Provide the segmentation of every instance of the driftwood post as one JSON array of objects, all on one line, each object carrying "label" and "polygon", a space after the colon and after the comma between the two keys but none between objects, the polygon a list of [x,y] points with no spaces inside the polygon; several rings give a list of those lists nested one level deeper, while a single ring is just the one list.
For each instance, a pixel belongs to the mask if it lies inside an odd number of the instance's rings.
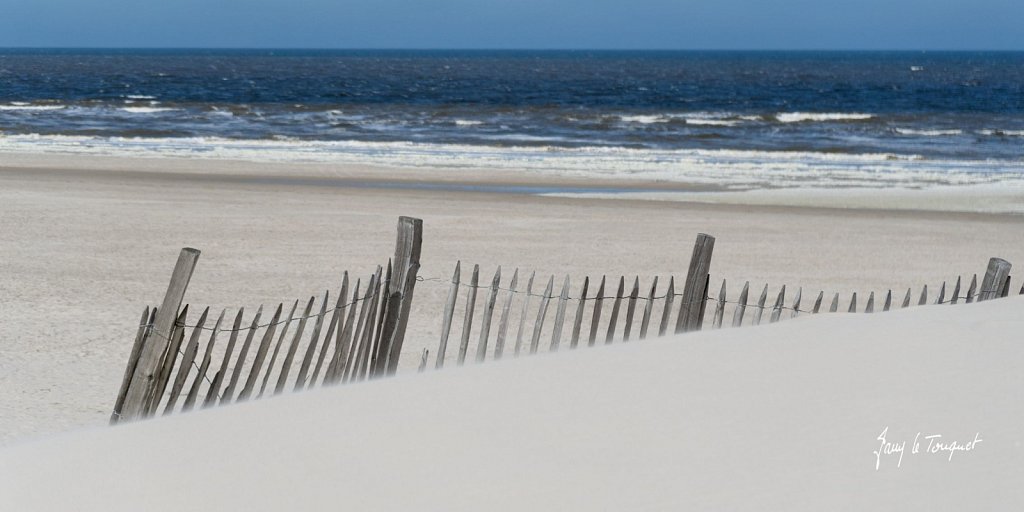
[{"label": "driftwood post", "polygon": [[146,400],[155,377],[160,368],[160,363],[170,341],[169,336],[200,254],[199,250],[191,248],[183,248],[180,252],[162,303],[157,310],[152,329],[142,344],[137,363],[125,396],[119,419],[129,421],[141,418],[145,413]]},{"label": "driftwood post", "polygon": [[388,285],[387,295],[389,299],[387,315],[382,326],[382,343],[386,343],[386,350],[381,352],[386,356],[385,364],[386,374],[391,375],[396,372],[408,322],[418,270],[420,266],[420,258],[422,243],[423,221],[417,218],[402,216],[398,221],[393,276]]},{"label": "driftwood post", "polygon": [[990,300],[999,297],[1005,284],[1006,279],[1011,269],[1011,264],[1005,260],[995,257],[990,259],[989,263],[978,294],[978,301]]},{"label": "driftwood post", "polygon": [[676,333],[701,329],[700,319],[701,321],[707,298],[707,285],[709,278],[710,267],[715,241],[714,237],[700,232],[697,237],[691,258],[681,300],[682,306],[676,324]]}]

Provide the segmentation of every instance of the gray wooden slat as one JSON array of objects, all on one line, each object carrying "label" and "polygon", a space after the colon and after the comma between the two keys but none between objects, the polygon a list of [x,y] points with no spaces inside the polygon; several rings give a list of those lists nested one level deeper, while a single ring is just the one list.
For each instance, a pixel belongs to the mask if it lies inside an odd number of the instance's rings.
[{"label": "gray wooden slat", "polygon": [[357,279],[349,304],[348,312],[343,322],[343,326],[336,331],[336,349],[324,378],[324,384],[338,384],[344,376],[352,358],[352,340],[360,304],[361,279]]},{"label": "gray wooden slat", "polygon": [[890,311],[892,304],[892,291],[891,289],[887,291],[887,292],[883,307],[883,312],[885,312]]},{"label": "gray wooden slat", "polygon": [[700,300],[695,330],[699,330],[703,328],[704,322],[706,309],[706,303],[709,298],[706,293],[710,288],[710,275],[707,275],[705,281],[706,281],[703,288],[705,291],[705,296]]},{"label": "gray wooden slat", "polygon": [[903,302],[901,308],[906,308],[910,306],[912,293],[912,289],[908,287],[908,289]]},{"label": "gray wooden slat", "polygon": [[588,341],[588,346],[593,346],[596,342],[600,319],[606,280],[605,276],[602,277],[595,299]]},{"label": "gray wooden slat", "polygon": [[380,327],[384,330],[385,350],[381,352],[386,355],[385,370],[387,375],[394,375],[397,371],[411,311],[418,271],[420,267],[423,223],[422,219],[400,216],[398,223],[395,256],[395,278],[390,284],[390,288],[385,291],[385,296],[389,298],[389,305],[392,301],[396,310],[388,312],[387,322]]},{"label": "gray wooden slat", "polygon": [[375,275],[371,275],[364,293],[359,297],[359,308],[356,316],[353,330],[350,332],[351,336],[348,353],[345,361],[345,365],[337,368],[338,373],[335,377],[337,382],[350,382],[354,374],[358,372],[358,368],[359,360],[363,346],[362,340],[369,311],[371,298],[375,292],[376,288],[375,283]]},{"label": "gray wooden slat", "polygon": [[376,289],[375,293],[371,298],[370,311],[367,318],[367,324],[363,327],[366,329],[365,336],[366,349],[365,354],[360,361],[359,372],[358,376],[360,381],[364,380],[370,376],[370,363],[374,349],[375,337],[375,328],[379,328],[379,323],[374,319],[378,318],[378,311],[382,303],[383,296],[388,290],[383,287],[382,270],[378,268],[376,280]]},{"label": "gray wooden slat", "polygon": [[533,334],[531,338],[530,353],[534,354],[538,351],[539,343],[546,314],[553,290],[554,276],[551,276],[540,301],[538,311],[538,315],[534,324]]},{"label": "gray wooden slat", "polygon": [[635,277],[635,278],[633,287],[628,297],[626,318],[624,328],[623,341],[629,341],[630,339],[634,318],[637,301],[639,297],[639,276]]},{"label": "gray wooden slat", "polygon": [[442,319],[441,336],[435,364],[435,368],[439,369],[444,367],[447,345],[450,334],[454,311],[458,296],[460,284],[461,261],[458,260],[453,275]]},{"label": "gray wooden slat", "polygon": [[[389,308],[397,308],[393,313],[397,313],[401,306],[398,302],[399,297],[393,297],[388,294],[391,286],[393,267],[391,259],[389,259],[379,298],[375,303],[375,320],[373,324],[376,330],[372,335],[372,339],[369,363],[369,377],[383,375],[385,371],[389,340],[384,339],[384,330],[393,328],[389,326],[385,328],[385,324],[392,321],[387,316]],[[392,307],[392,298],[395,302]],[[396,275],[394,279],[400,279]]]},{"label": "gray wooden slat", "polygon": [[582,327],[582,323],[589,285],[589,276],[586,276],[582,285],[578,304],[577,305],[570,343],[570,348],[574,349],[577,348],[579,341]]},{"label": "gray wooden slat", "polygon": [[605,341],[606,344],[612,343],[617,325],[621,304],[624,294],[624,289],[625,285],[624,276],[620,276],[620,280],[618,285],[617,290],[613,303],[613,305],[606,336]]},{"label": "gray wooden slat", "polygon": [[959,297],[961,290],[961,280],[962,282],[961,276],[958,276],[952,293],[951,300],[951,304],[958,304],[960,297]]},{"label": "gray wooden slat", "polygon": [[296,298],[288,315],[284,325],[279,334],[273,351],[261,384],[260,394],[257,396],[262,397],[265,392],[279,353],[294,317],[299,302]]},{"label": "gray wooden slat", "polygon": [[310,368],[313,362],[313,357],[319,344],[319,339],[327,312],[327,307],[329,303],[329,292],[325,292],[320,311],[317,316],[307,349],[300,366],[299,372],[296,378],[294,389],[296,391],[304,389]]},{"label": "gray wooden slat", "polygon": [[802,287],[798,287],[798,291],[795,297],[792,307],[792,312],[791,317],[794,318],[798,316],[800,312],[800,308],[802,296]]},{"label": "gray wooden slat", "polygon": [[473,321],[479,278],[479,265],[474,265],[468,292],[460,344],[457,363],[460,365],[464,364],[468,351],[469,343]]},{"label": "gray wooden slat", "polygon": [[812,310],[812,314],[818,314],[822,305],[823,300],[824,296],[824,292],[820,290],[816,299]]},{"label": "gray wooden slat", "polygon": [[776,300],[775,304],[774,304],[770,318],[770,323],[776,323],[780,318],[785,298],[786,285],[782,285],[782,286]]},{"label": "gray wooden slat", "polygon": [[721,286],[712,323],[712,327],[716,329],[721,328],[723,321],[726,299],[726,281],[724,278]]},{"label": "gray wooden slat", "polygon": [[840,294],[838,292],[834,294],[834,296],[830,305],[829,312],[838,312]]},{"label": "gray wooden slat", "polygon": [[857,311],[857,294],[855,291],[852,295],[850,305],[848,311],[850,313],[856,313]]},{"label": "gray wooden slat", "polygon": [[222,396],[219,403],[224,404],[234,402],[234,393],[247,358],[248,352],[259,325],[259,320],[262,314],[263,304],[258,309],[254,317],[242,346],[236,359],[229,383]]},{"label": "gray wooden slat", "polygon": [[928,292],[928,288],[927,284],[923,286],[921,295],[920,296],[918,303],[918,305],[925,305],[927,304]]},{"label": "gray wooden slat", "polygon": [[559,349],[564,322],[566,309],[569,295],[570,283],[568,274],[564,280],[563,286],[559,298],[552,330],[551,344],[548,350],[553,352]]},{"label": "gray wooden slat", "polygon": [[676,324],[675,333],[695,331],[701,329],[708,293],[708,286],[710,269],[715,241],[715,237],[699,232],[695,243],[688,270],[681,299],[680,312]]},{"label": "gray wooden slat", "polygon": [[187,304],[182,308],[181,313],[176,321],[171,340],[162,359],[161,368],[156,378],[153,383],[153,388],[146,409],[146,416],[152,416],[158,409],[171,376],[173,370],[178,359],[180,346],[184,337],[186,319],[189,307]]},{"label": "gray wooden slat", "polygon": [[865,313],[874,313],[874,302],[875,298],[874,295],[874,291],[870,292],[868,300],[865,307]]},{"label": "gray wooden slat", "polygon": [[171,390],[167,403],[164,409],[164,415],[168,415],[173,411],[178,400],[191,369],[195,358],[198,352],[199,343],[199,339],[206,322],[210,307],[206,307],[202,313],[191,333],[180,363]]},{"label": "gray wooden slat", "polygon": [[115,403],[114,409],[109,420],[111,424],[116,424],[120,418],[121,412],[128,388],[134,373],[145,338],[151,324],[150,319],[150,307],[146,306],[139,322],[137,334],[130,352],[122,382]]},{"label": "gray wooden slat", "polygon": [[180,252],[162,302],[159,307],[146,343],[141,347],[139,356],[121,408],[120,421],[130,421],[144,417],[148,414],[149,397],[153,395],[154,380],[161,369],[162,357],[167,351],[167,347],[171,340],[172,329],[177,318],[182,301],[200,254],[198,250],[191,248],[183,248]]},{"label": "gray wooden slat", "polygon": [[753,319],[753,325],[759,325],[761,322],[767,298],[768,284],[766,283],[759,297],[755,312]]},{"label": "gray wooden slat", "polygon": [[733,328],[742,326],[745,310],[747,306],[749,290],[749,281],[746,281],[741,291],[737,306],[734,312],[732,323]]},{"label": "gray wooden slat", "polygon": [[202,361],[182,408],[182,412],[187,412],[193,409],[199,394],[202,382],[205,378],[212,361],[212,355],[217,336],[226,314],[226,309],[223,309],[215,323],[208,341],[206,347]]},{"label": "gray wooden slat", "polygon": [[346,377],[346,382],[364,381],[367,372],[373,338],[373,322],[380,293],[381,282],[381,266],[377,270],[371,278],[364,301],[367,307],[362,317],[353,343],[358,339],[358,348],[352,370]]},{"label": "gray wooden slat", "polygon": [[639,339],[644,340],[647,336],[649,325],[653,310],[657,287],[658,280],[658,276],[654,276],[648,297],[643,311],[640,330]]},{"label": "gray wooden slat", "polygon": [[510,282],[504,307],[500,318],[498,331],[495,344],[494,359],[501,359],[503,355],[507,332],[510,315],[516,293],[516,289],[518,280],[518,267],[514,272]]},{"label": "gray wooden slat", "polygon": [[244,312],[244,308],[240,308],[237,313],[230,332],[229,339],[220,367],[209,389],[203,405],[204,408],[212,406],[220,402],[221,398],[220,391],[224,378],[226,377],[228,368],[239,333]]},{"label": "gray wooden slat", "polygon": [[1010,273],[1012,266],[1009,262],[1001,258],[994,257],[989,260],[988,265],[979,290],[978,301],[990,300],[1000,296],[1005,283],[1006,278]]},{"label": "gray wooden slat", "polygon": [[976,299],[977,279],[977,274],[974,274],[967,292],[967,295],[965,301],[967,303],[972,303]]},{"label": "gray wooden slat", "polygon": [[486,300],[482,318],[476,357],[477,362],[483,362],[486,358],[490,329],[493,313],[496,303],[501,276],[501,267],[498,266],[492,282],[488,296]]},{"label": "gray wooden slat", "polygon": [[[348,272],[345,271],[343,277],[341,288],[334,308],[324,338],[313,373],[309,380],[308,387],[314,387],[319,380],[323,364],[335,338],[335,331],[341,329],[340,325],[343,321],[348,284]],[[273,367],[272,361],[268,367]]]},{"label": "gray wooden slat", "polygon": [[525,325],[527,320],[529,307],[532,297],[532,287],[536,273],[534,270],[528,280],[527,287],[521,310],[517,332],[516,341],[514,349],[514,355],[518,357],[521,351],[524,337]]},{"label": "gray wooden slat", "polygon": [[674,276],[670,276],[669,284],[666,293],[664,306],[658,332],[658,336],[664,336],[667,332],[668,327],[673,304],[675,299],[674,280]]},{"label": "gray wooden slat", "polygon": [[945,300],[946,289],[946,285],[945,281],[941,284],[938,296],[935,304],[942,304]]},{"label": "gray wooden slat", "polygon": [[429,355],[429,349],[424,348],[422,352],[420,363],[418,370],[419,373],[423,373],[426,369]]},{"label": "gray wooden slat", "polygon": [[311,296],[300,318],[294,335],[286,353],[280,370],[274,392],[275,394],[279,394],[283,391],[295,357],[301,338],[315,302],[315,296]]},{"label": "gray wooden slat", "polygon": [[257,382],[270,345],[273,340],[281,314],[282,314],[283,304],[279,304],[269,324],[259,345],[248,377],[237,400],[242,401],[248,400],[251,396]]}]

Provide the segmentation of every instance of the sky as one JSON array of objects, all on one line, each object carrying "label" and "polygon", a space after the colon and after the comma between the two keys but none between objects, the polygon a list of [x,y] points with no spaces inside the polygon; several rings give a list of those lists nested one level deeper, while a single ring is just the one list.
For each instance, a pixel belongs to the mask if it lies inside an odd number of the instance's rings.
[{"label": "sky", "polygon": [[360,2],[345,0],[0,0],[0,47],[337,48],[548,49],[757,49],[1024,50],[1024,0],[365,0]]}]

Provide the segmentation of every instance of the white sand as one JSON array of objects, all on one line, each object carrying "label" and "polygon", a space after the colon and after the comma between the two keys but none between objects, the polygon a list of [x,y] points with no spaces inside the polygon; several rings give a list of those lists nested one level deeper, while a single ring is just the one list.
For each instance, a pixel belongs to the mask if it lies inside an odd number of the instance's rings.
[{"label": "white sand", "polygon": [[[819,315],[763,327],[735,329],[530,358],[332,389],[110,429],[101,428],[0,450],[0,510],[97,510],[489,510],[1007,510],[1024,503],[1024,405],[1021,401],[1024,360],[1024,299],[1014,298],[973,305],[925,307],[874,315]],[[979,438],[967,451],[929,453],[926,435],[964,446]],[[884,429],[889,442],[906,442],[904,455],[875,456]],[[912,453],[918,432],[919,452]]]},{"label": "white sand", "polygon": [[[481,263],[488,278],[496,265],[549,275],[683,275],[696,232],[705,231],[719,237],[712,269],[715,278],[728,277],[733,297],[746,279],[756,288],[766,281],[805,289],[805,298],[819,290],[866,293],[929,284],[934,292],[940,282],[983,270],[989,256],[1000,256],[1024,266],[1024,219],[1019,216],[778,207],[536,197],[524,195],[358,187],[357,182],[371,178],[395,183],[418,179],[440,184],[461,181],[442,170],[426,172],[338,167],[148,160],[81,159],[49,169],[50,160],[38,159],[32,169],[0,166],[0,445],[76,428],[106,424],[142,306],[159,302],[179,248],[192,245],[204,251],[187,297],[189,303],[219,308],[288,302],[338,287],[343,269],[367,275],[393,252],[395,217],[417,215],[426,221],[422,276],[448,278],[456,260]],[[415,366],[421,347],[436,348],[445,285],[426,281],[419,286],[403,364]],[[535,183],[525,178],[500,173],[471,179],[473,184]],[[540,184],[580,183],[537,179]],[[296,175],[322,181],[295,181]]]}]

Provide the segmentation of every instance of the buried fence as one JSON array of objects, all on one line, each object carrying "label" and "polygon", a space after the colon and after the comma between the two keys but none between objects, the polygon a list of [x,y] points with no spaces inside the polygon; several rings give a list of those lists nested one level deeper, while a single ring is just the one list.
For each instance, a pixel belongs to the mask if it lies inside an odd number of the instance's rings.
[{"label": "buried fence", "polygon": [[[461,262],[456,265],[442,317],[441,333],[434,367],[441,368],[447,363],[464,364],[467,360],[479,362],[561,349],[629,341],[711,328],[750,326],[775,322],[805,314],[834,313],[874,313],[909,307],[913,305],[968,303],[1007,296],[1010,291],[1009,262],[993,257],[980,285],[975,274],[965,290],[961,276],[948,293],[944,282],[932,301],[927,285],[922,286],[919,294],[908,288],[901,302],[890,289],[878,300],[872,291],[864,299],[854,292],[845,300],[836,292],[826,304],[826,293],[820,290],[812,300],[803,297],[803,290],[782,285],[777,288],[765,284],[756,300],[750,293],[750,282],[745,282],[735,299],[729,298],[727,281],[723,279],[716,292],[710,286],[709,264],[713,243],[700,234],[682,292],[677,289],[675,276],[655,276],[648,282],[622,276],[610,281],[603,275],[597,283],[588,276],[578,279],[549,276],[539,287],[533,272],[523,288],[518,268],[505,283],[499,266],[489,284],[480,284],[480,266],[474,265],[468,284],[462,277]],[[561,283],[559,292],[555,292],[555,282]]]},{"label": "buried fence", "polygon": [[[750,282],[744,284],[735,301],[729,298],[726,280],[713,293],[710,270],[715,240],[711,235],[698,234],[686,275],[657,277],[643,283],[639,277],[596,280],[549,276],[546,280],[514,270],[506,282],[499,266],[490,281],[481,283],[480,265],[474,265],[467,283],[458,262],[451,280],[418,277],[423,221],[401,216],[394,258],[363,280],[352,282],[347,271],[332,304],[330,294],[309,298],[298,316],[300,301],[294,301],[284,316],[285,304],[279,304],[267,322],[262,306],[247,320],[241,307],[228,328],[225,310],[212,322],[209,308],[204,308],[195,324],[188,324],[190,305],[181,306],[200,252],[194,249],[182,249],[162,304],[143,312],[111,418],[112,423],[260,398],[270,395],[391,375],[397,371],[417,282],[447,286],[448,292],[440,317],[441,331],[433,367],[500,358],[635,340],[725,326],[736,327],[772,323],[800,315],[843,311],[873,313],[911,305],[968,303],[1009,295],[1011,264],[992,257],[980,284],[974,275],[965,290],[959,277],[949,294],[943,282],[933,303],[925,285],[918,296],[909,288],[898,307],[891,289],[878,301],[872,291],[860,308],[856,292],[842,308],[838,292],[826,307],[824,290],[805,305],[802,288],[797,288],[787,306],[786,284],[774,291],[766,284],[755,302],[750,299]],[[429,366],[429,352],[424,348],[420,358],[420,371]],[[438,322],[434,315],[421,321]]]},{"label": "buried fence", "polygon": [[[186,325],[189,306],[180,307],[200,253],[190,248],[182,249],[161,307],[144,310],[111,418],[111,423],[150,417],[163,410],[162,414],[193,409],[201,397],[203,407],[259,398],[269,391],[276,395],[290,388],[296,390],[396,373],[417,276],[422,238],[422,220],[405,217],[399,219],[395,256],[385,267],[378,266],[361,291],[361,280],[356,280],[349,297],[350,276],[346,271],[333,308],[328,309],[330,295],[325,293],[317,313],[313,314],[316,298],[311,296],[300,317],[293,316],[300,302],[295,301],[287,318],[282,318],[284,304],[278,305],[269,322],[261,324],[263,313],[262,305],[248,322],[244,322],[244,308],[239,308],[230,328],[222,328],[226,310],[222,312],[211,328],[207,323],[209,308],[205,308],[196,324]],[[196,363],[204,331],[209,331],[201,362]],[[229,337],[223,349],[218,349],[217,339]],[[303,336],[309,322],[313,324],[308,337]],[[295,322],[295,330],[288,341],[289,328]],[[193,369],[195,374],[185,394]],[[188,343],[182,346],[188,332]]]}]

